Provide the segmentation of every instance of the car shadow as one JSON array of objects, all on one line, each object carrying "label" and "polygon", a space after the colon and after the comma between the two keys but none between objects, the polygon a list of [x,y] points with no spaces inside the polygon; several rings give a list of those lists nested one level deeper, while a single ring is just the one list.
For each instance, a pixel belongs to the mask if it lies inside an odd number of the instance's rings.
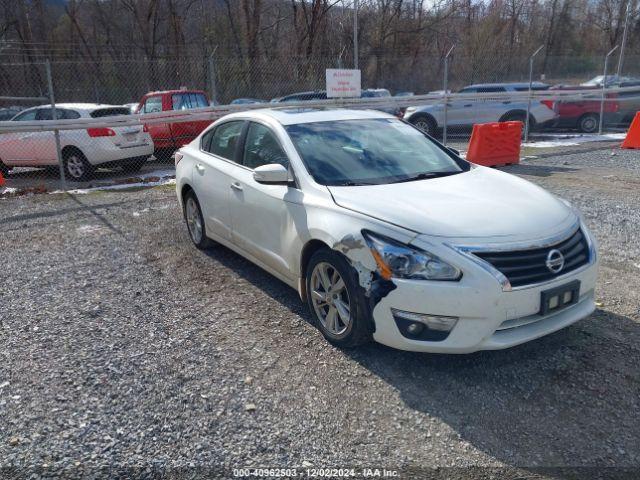
[{"label": "car shadow", "polygon": [[[506,465],[535,471],[541,467],[593,467],[628,466],[638,468],[637,443],[640,438],[640,421],[637,414],[640,396],[640,370],[637,366],[640,350],[640,325],[631,318],[600,309],[588,318],[551,335],[507,350],[481,352],[465,355],[426,354],[396,350],[374,343],[355,349],[337,351],[353,360],[398,392],[406,408],[439,419],[450,427],[460,441],[464,441]],[[236,273],[295,314],[311,323],[311,315],[294,290],[264,271],[225,247],[217,246],[207,252],[210,257]],[[574,478],[575,472],[555,471],[556,478]],[[591,478],[593,469],[581,472]]]},{"label": "car shadow", "polygon": [[542,177],[549,177],[556,173],[567,173],[577,171],[579,170],[575,168],[557,166],[522,164],[511,165],[498,168],[508,173],[520,175]]}]

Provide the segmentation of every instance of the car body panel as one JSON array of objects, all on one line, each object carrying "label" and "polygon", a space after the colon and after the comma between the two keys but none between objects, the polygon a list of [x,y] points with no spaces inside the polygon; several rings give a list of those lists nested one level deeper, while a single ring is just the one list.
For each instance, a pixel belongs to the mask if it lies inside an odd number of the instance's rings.
[{"label": "car body panel", "polygon": [[[419,351],[458,353],[509,347],[545,335],[585,317],[593,311],[597,264],[595,242],[572,208],[544,190],[520,178],[481,167],[474,167],[468,172],[446,177],[387,185],[351,187],[329,187],[316,183],[308,173],[284,126],[313,121],[392,117],[376,111],[285,109],[265,109],[231,114],[214,123],[211,128],[232,120],[254,121],[268,126],[276,136],[288,157],[294,182],[286,185],[267,185],[256,183],[251,169],[228,160],[210,163],[217,169],[214,178],[225,178],[218,183],[198,181],[194,164],[202,160],[199,138],[179,151],[183,156],[177,167],[176,189],[180,203],[185,188],[194,188],[204,210],[208,202],[219,204],[227,200],[231,229],[220,232],[209,213],[204,213],[207,234],[298,290],[302,299],[306,296],[303,258],[306,246],[318,241],[343,255],[352,266],[355,277],[371,305],[370,319],[375,341],[400,349]],[[491,246],[502,250],[545,245],[576,229],[579,224],[590,245],[588,264],[540,284],[514,288],[503,282],[489,264],[465,250],[466,246]],[[458,281],[433,281],[392,278],[384,287],[377,272],[377,263],[363,235],[363,229],[387,237],[403,244],[429,252],[463,272]],[[460,317],[447,340],[438,342],[408,339],[400,333],[392,315],[392,308],[427,314]],[[574,305],[547,316],[539,315],[541,292],[574,280],[580,280],[580,300]],[[232,183],[240,185],[241,189],[231,188]],[[210,197],[212,189],[220,192]]]},{"label": "car body panel", "polygon": [[[152,123],[146,125],[146,128],[149,132],[154,143],[156,149],[161,149],[174,150],[191,142],[205,129],[213,122],[206,120],[191,120],[182,122]],[[185,89],[179,90],[172,90],[153,92],[148,93],[142,97],[138,106],[137,110],[140,114],[177,111],[181,110],[175,108],[174,96],[187,95],[191,94],[204,97],[206,104],[199,105],[197,108],[203,108],[209,105],[209,100],[206,92],[201,90]],[[193,107],[180,109],[187,110]]]},{"label": "car body panel", "polygon": [[[143,131],[143,126],[135,126],[113,127],[109,129],[115,134],[111,136],[91,137],[86,129],[60,130],[59,135],[61,149],[72,147],[79,149],[84,155],[90,164],[95,165],[112,162],[125,161],[129,159],[150,156],[153,152],[153,145],[150,135]],[[0,159],[8,166],[48,166],[57,164],[57,150],[54,134],[50,131],[34,131],[36,132],[13,133],[0,134]],[[70,103],[57,104],[58,112],[74,112],[78,119],[87,118],[93,118],[92,113],[105,109],[122,108],[121,106],[96,104]],[[12,120],[14,121],[23,114],[33,111],[37,112],[51,110],[49,105],[24,110]]]}]

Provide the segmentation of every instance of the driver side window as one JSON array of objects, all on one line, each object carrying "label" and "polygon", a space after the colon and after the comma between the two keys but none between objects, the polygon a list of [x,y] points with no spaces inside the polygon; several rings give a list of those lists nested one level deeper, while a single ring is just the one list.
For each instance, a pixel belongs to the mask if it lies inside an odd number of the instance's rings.
[{"label": "driver side window", "polygon": [[258,123],[250,122],[246,138],[243,159],[243,165],[249,168],[254,169],[260,166],[275,163],[283,165],[286,169],[289,167],[289,160],[273,132],[267,127]]}]

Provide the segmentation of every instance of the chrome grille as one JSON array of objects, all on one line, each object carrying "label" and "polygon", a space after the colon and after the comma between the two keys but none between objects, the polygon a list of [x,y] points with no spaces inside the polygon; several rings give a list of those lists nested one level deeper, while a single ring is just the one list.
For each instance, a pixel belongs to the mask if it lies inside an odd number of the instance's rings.
[{"label": "chrome grille", "polygon": [[[489,263],[508,279],[512,287],[517,287],[552,280],[556,277],[575,270],[589,262],[589,247],[583,232],[579,229],[562,242],[541,248],[513,251],[481,252],[472,252],[477,256]],[[560,251],[564,257],[564,266],[559,272],[555,273],[549,270],[546,265],[547,255],[554,249]]]}]

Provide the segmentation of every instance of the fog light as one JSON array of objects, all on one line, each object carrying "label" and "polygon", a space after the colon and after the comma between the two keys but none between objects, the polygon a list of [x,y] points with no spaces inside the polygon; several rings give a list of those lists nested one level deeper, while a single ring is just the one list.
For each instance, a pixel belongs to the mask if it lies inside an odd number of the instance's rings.
[{"label": "fog light", "polygon": [[420,323],[416,322],[409,324],[406,329],[409,334],[413,335],[417,335],[424,329],[424,325]]},{"label": "fog light", "polygon": [[413,339],[435,341],[440,341],[446,339],[451,331],[455,326],[459,317],[442,316],[416,313],[403,311],[395,309],[391,309],[391,311],[397,326],[403,336]]}]

